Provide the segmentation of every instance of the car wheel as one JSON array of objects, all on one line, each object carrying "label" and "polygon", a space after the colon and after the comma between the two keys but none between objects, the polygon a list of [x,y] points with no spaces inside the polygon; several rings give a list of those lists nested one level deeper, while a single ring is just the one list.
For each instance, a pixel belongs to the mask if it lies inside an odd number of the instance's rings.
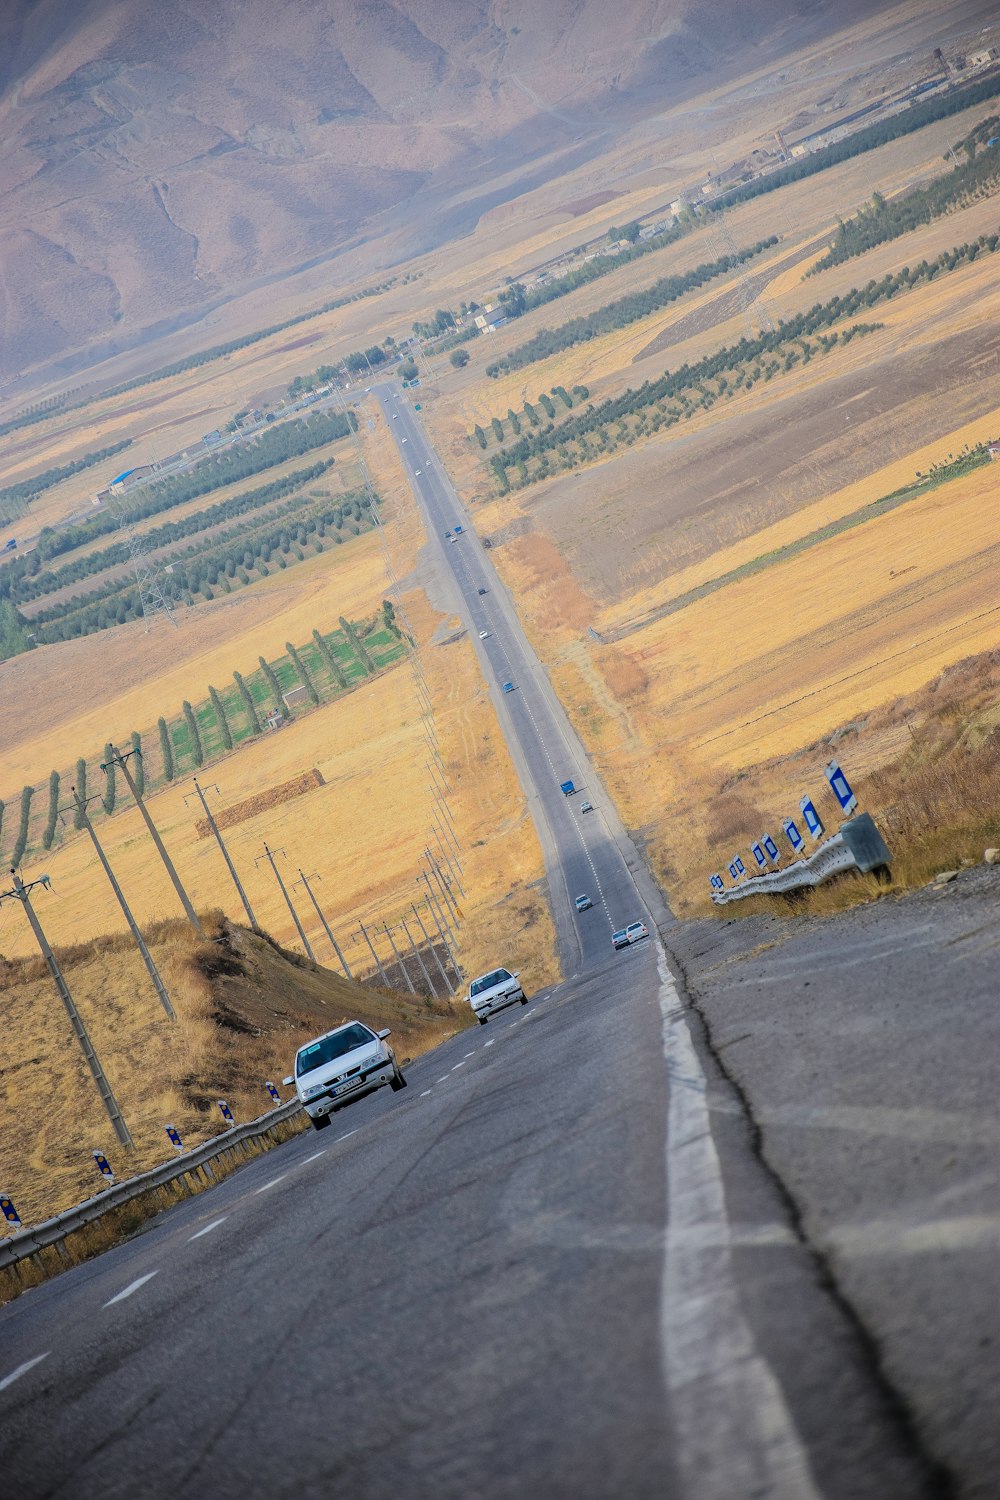
[{"label": "car wheel", "polygon": [[407,1081],[403,1074],[397,1070],[390,1081],[390,1086],[393,1091],[399,1091],[407,1087]]},{"label": "car wheel", "polygon": [[330,1115],[325,1115],[312,1117],[312,1121],[313,1127],[317,1130],[325,1129],[330,1123]]},{"label": "car wheel", "polygon": [[526,1006],[528,1003],[528,997],[522,993],[520,1000],[521,1005]]},{"label": "car wheel", "polygon": [[488,1017],[484,1016],[480,1016],[477,1018],[480,1025],[483,1026],[487,1024]]}]

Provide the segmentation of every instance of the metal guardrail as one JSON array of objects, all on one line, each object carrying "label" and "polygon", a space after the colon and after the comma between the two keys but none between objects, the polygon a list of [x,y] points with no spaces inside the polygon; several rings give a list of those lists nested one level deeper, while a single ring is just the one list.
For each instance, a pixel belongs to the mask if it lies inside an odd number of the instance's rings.
[{"label": "metal guardrail", "polygon": [[153,1189],[164,1186],[203,1166],[246,1141],[259,1137],[299,1112],[302,1104],[294,1098],[252,1121],[224,1132],[199,1146],[140,1175],[118,1182],[91,1198],[62,1213],[20,1232],[0,1243],[0,1269],[8,1268],[48,1247],[58,1244],[70,1234],[95,1221],[105,1214]]},{"label": "metal guardrail", "polygon": [[782,869],[752,876],[728,890],[713,893],[712,900],[717,905],[723,905],[754,895],[777,894],[819,886],[837,875],[851,870],[866,873],[889,866],[892,856],[870,814],[863,814],[843,825],[840,832],[827,839],[810,855]]}]

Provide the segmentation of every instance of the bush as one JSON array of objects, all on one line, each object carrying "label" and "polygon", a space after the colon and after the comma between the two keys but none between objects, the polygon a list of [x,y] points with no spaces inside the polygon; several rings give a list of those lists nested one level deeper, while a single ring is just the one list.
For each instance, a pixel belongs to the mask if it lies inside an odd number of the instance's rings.
[{"label": "bush", "polygon": [[54,840],[57,823],[60,786],[60,773],[54,770],[49,773],[49,800],[46,827],[43,836],[43,848],[47,850],[51,849]]},{"label": "bush", "polygon": [[452,351],[449,357],[451,365],[457,369],[464,368],[470,362],[470,356],[467,350],[459,348]]},{"label": "bush", "polygon": [[158,728],[165,781],[173,781],[175,772],[174,767],[173,749],[167,724],[164,718],[160,717],[158,721]]}]

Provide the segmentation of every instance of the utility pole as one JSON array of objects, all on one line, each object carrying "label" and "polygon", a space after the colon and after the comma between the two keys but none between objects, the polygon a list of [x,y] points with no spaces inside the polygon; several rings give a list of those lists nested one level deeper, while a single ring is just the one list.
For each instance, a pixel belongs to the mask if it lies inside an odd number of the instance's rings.
[{"label": "utility pole", "polygon": [[37,884],[47,889],[51,883],[47,874],[25,885],[15,871],[11,871],[14,889],[0,894],[0,901],[12,898],[20,901],[84,1055],[119,1143],[127,1150],[134,1150],[134,1142],[119,1105],[92,1043],[55,956],[47,940],[30,900],[30,892]]},{"label": "utility pole", "polygon": [[[323,926],[327,936],[342,967],[347,978],[353,981],[353,977],[343,954],[336,940],[324,914],[309,884],[308,879],[300,867],[299,871],[300,881],[294,885],[301,884],[306,891]],[[315,873],[312,878],[318,880],[322,878]]]},{"label": "utility pole", "polygon": [[452,816],[447,804],[440,796],[435,786],[432,785],[432,794],[438,807],[449,826],[457,844],[457,834]]},{"label": "utility pole", "polygon": [[461,873],[462,868],[458,858],[457,842],[454,835],[445,823],[441,820],[437,814],[432,814],[431,823],[440,844],[454,853],[455,864]]},{"label": "utility pole", "polygon": [[386,923],[383,923],[383,930],[388,939],[400,971],[407,987],[412,994],[416,995],[416,990],[407,972],[392,936],[391,931]]},{"label": "utility pole", "polygon": [[443,786],[439,788],[435,774],[435,770],[430,763],[425,763],[425,768],[428,772],[431,778],[432,785],[441,792],[441,794],[446,800],[447,792],[447,784],[442,776]]},{"label": "utility pole", "polygon": [[[272,851],[265,842],[263,847],[265,852],[264,856],[269,862],[281,892],[285,900],[303,946],[309,959],[315,963],[314,955],[303,928],[276,864],[274,857],[275,852],[287,856],[285,849]],[[259,865],[261,857],[257,857],[254,865]]]},{"label": "utility pole", "polygon": [[427,859],[444,898],[451,908],[456,922],[458,918],[458,908],[448,882],[443,876],[439,865],[429,848],[425,848],[425,855]]},{"label": "utility pole", "polygon": [[88,814],[88,803],[96,798],[84,798],[73,785],[72,792],[79,825],[89,834],[95,850],[135,941],[161,1004],[168,1017],[173,1021],[177,1018],[165,986],[103,849]]},{"label": "utility pole", "polygon": [[379,974],[386,989],[391,989],[387,976],[363,922],[359,922],[360,930],[368,946],[371,953]]},{"label": "utility pole", "polygon": [[415,903],[411,903],[411,909],[423,935],[425,941],[436,963],[442,979],[446,987],[446,993],[453,993],[453,987],[448,979],[446,971],[441,961],[439,953],[431,940]]},{"label": "utility pole", "polygon": [[421,872],[428,892],[428,907],[431,913],[441,941],[444,946],[456,975],[461,979],[461,969],[458,962],[455,949],[449,940],[450,931],[446,918],[442,927],[443,913],[435,900],[434,895],[426,875]]},{"label": "utility pole", "polygon": [[401,917],[401,924],[406,935],[408,941],[420,968],[428,987],[429,994],[432,999],[437,998],[435,990],[428,971],[418,947],[414,941],[407,925],[405,917]]},{"label": "utility pole", "polygon": [[[234,865],[223,840],[220,831],[208,804],[203,790],[196,777],[193,777],[193,783],[210,828],[220,849],[240,898],[252,930],[257,933],[261,931]],[[214,783],[209,789],[214,789],[218,794],[219,788]],[[189,796],[185,796],[185,805],[189,800]]]},{"label": "utility pole", "polygon": [[[465,892],[460,879],[461,867],[457,860],[453,862],[446,845],[438,837],[438,850],[447,865],[451,881],[459,890],[464,898]],[[456,867],[459,873],[456,875]]]},{"label": "utility pole", "polygon": [[[440,936],[448,948],[450,954],[454,957],[450,944],[445,936],[446,931],[450,937],[456,937],[456,933],[452,927],[450,919],[450,909],[442,906],[439,898],[431,885],[429,877],[425,871],[420,871],[420,877],[424,882],[428,892],[428,903],[434,917]],[[443,921],[445,931],[441,930]]]},{"label": "utility pole", "polygon": [[121,769],[159,855],[170,878],[188,920],[199,936],[204,938],[205,934],[199,919],[169,856],[142,798],[138,792],[135,781],[128,766],[128,761],[135,755],[141,755],[141,751],[133,750],[123,754],[112,744],[112,755],[108,763],[100,768],[106,772],[109,765],[114,765]]}]

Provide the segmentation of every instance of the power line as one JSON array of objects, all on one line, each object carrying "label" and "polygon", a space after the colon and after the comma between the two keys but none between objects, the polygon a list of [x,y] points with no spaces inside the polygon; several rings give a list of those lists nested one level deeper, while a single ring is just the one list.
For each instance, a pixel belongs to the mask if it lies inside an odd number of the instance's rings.
[{"label": "power line", "polygon": [[77,824],[89,834],[95,850],[142,957],[148,973],[161,1004],[168,1017],[173,1021],[177,1017],[163,981],[111,867],[91,821],[87,810],[89,802],[97,799],[96,795],[85,799],[74,785],[71,789],[73,796],[73,807],[77,815]]},{"label": "power line", "polygon": [[[269,862],[282,895],[285,900],[303,946],[309,959],[315,963],[315,958],[301,922],[274,859],[275,853],[287,856],[286,851],[282,848],[273,852],[265,842],[264,846],[264,856]],[[255,858],[255,865],[259,865],[261,857]]]}]

